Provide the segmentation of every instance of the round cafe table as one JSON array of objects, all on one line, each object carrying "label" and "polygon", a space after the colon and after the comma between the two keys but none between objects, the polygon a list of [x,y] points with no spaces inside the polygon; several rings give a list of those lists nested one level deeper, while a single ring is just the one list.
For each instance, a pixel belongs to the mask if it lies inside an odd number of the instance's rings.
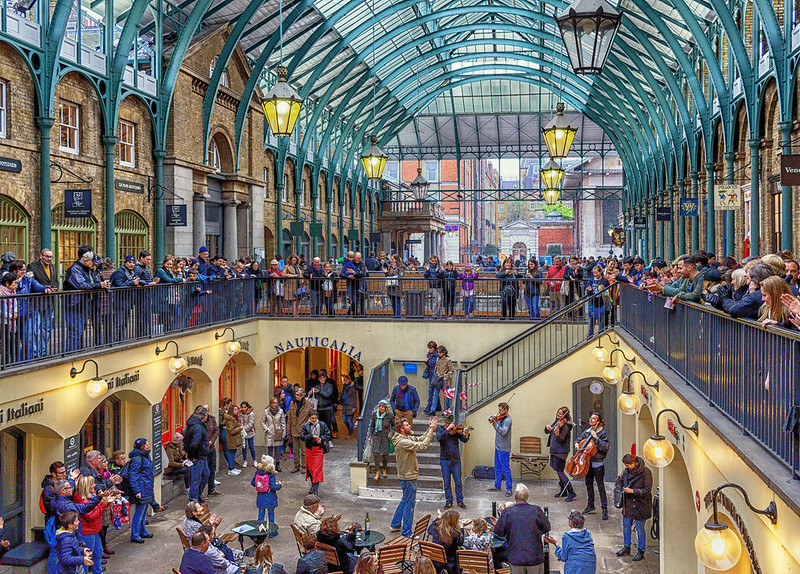
[{"label": "round cafe table", "polygon": [[365,548],[375,553],[375,546],[385,541],[385,534],[372,530],[367,534],[362,531],[357,532],[354,541],[354,546],[359,553]]},{"label": "round cafe table", "polygon": [[[237,534],[240,545],[246,555],[251,556],[255,554],[255,548],[263,542],[270,534],[274,535],[278,532],[278,528],[277,524],[266,521],[251,520],[237,523],[232,526],[231,530]],[[245,551],[244,546],[244,537],[250,538],[253,542],[253,546]]]}]

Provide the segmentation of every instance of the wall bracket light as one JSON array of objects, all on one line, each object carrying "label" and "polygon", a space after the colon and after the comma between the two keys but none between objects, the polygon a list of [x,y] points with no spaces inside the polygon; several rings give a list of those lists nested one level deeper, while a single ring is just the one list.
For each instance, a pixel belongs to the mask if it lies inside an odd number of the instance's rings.
[{"label": "wall bracket light", "polygon": [[620,343],[619,339],[615,342],[609,333],[605,333],[599,337],[597,343],[597,347],[592,350],[592,355],[600,362],[605,364],[608,359],[608,352],[601,344],[603,337],[608,337],[612,344],[618,347]]},{"label": "wall bracket light", "polygon": [[176,349],[176,355],[169,360],[169,368],[172,373],[177,375],[184,371],[188,366],[187,360],[180,355],[178,345],[175,340],[169,340],[164,346],[163,348],[156,347],[155,352],[156,356],[160,355],[160,353],[165,352],[170,344],[174,344]]},{"label": "wall bracket light", "polygon": [[622,374],[620,368],[614,366],[614,355],[620,352],[625,360],[634,364],[636,363],[636,357],[634,356],[630,358],[627,357],[622,349],[613,349],[609,356],[609,361],[603,370],[602,375],[605,380],[610,384],[618,384],[622,379]]},{"label": "wall bracket light", "polygon": [[225,349],[231,357],[237,354],[241,351],[241,344],[235,337],[235,330],[231,327],[227,327],[220,333],[215,333],[215,340],[218,340],[224,336],[227,331],[230,331],[232,335],[232,340],[226,343]]},{"label": "wall bracket light", "polygon": [[747,493],[740,485],[733,483],[726,483],[719,486],[712,491],[712,501],[713,513],[712,520],[704,525],[695,538],[695,549],[698,556],[705,566],[714,570],[728,570],[737,564],[741,556],[742,546],[740,541],[736,534],[729,529],[728,525],[718,520],[717,499],[719,492],[726,488],[735,488],[741,492],[747,506],[755,513],[767,516],[773,525],[777,524],[777,507],[774,500],[763,510],[754,507],[749,500]]},{"label": "wall bracket light", "polygon": [[99,367],[96,361],[89,359],[83,362],[83,364],[80,370],[77,370],[74,366],[70,370],[70,377],[74,378],[79,374],[83,373],[88,363],[92,363],[95,367],[95,377],[89,380],[86,387],[87,394],[92,398],[97,398],[105,394],[108,390],[108,385],[107,381],[99,376]]},{"label": "wall bracket light", "polygon": [[641,402],[632,385],[631,378],[634,374],[639,374],[642,378],[644,384],[657,390],[659,389],[659,380],[654,384],[650,384],[644,375],[641,371],[633,371],[624,379],[625,388],[617,401],[618,407],[623,414],[632,415],[638,412]]},{"label": "wall bracket light", "polygon": [[656,414],[655,428],[656,434],[651,436],[645,443],[642,450],[642,455],[648,464],[657,467],[666,467],[671,463],[674,457],[674,447],[663,435],[659,434],[659,421],[662,414],[669,412],[673,413],[677,419],[678,424],[685,430],[692,432],[697,436],[699,435],[699,424],[697,420],[690,427],[683,424],[678,413],[672,409],[663,409]]}]

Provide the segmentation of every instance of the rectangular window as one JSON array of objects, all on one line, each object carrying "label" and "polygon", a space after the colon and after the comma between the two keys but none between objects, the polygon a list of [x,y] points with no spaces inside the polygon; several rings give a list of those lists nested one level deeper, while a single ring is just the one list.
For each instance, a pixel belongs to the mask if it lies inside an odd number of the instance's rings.
[{"label": "rectangular window", "polygon": [[0,79],[0,138],[7,138],[7,116],[6,93],[6,82]]},{"label": "rectangular window", "polygon": [[504,204],[500,203],[499,203],[497,207],[498,214],[499,213],[503,213],[504,211]]},{"label": "rectangular window", "polygon": [[[774,252],[781,250],[782,232],[782,203],[780,190],[772,194],[773,206],[773,238]],[[774,189],[779,189],[776,184],[772,184]]]},{"label": "rectangular window", "polygon": [[288,175],[284,175],[283,185],[282,196],[282,200],[285,204],[288,200]]},{"label": "rectangular window", "polygon": [[430,182],[435,182],[439,181],[438,166],[438,161],[425,161],[425,167],[426,179]]},{"label": "rectangular window", "polygon": [[129,167],[135,167],[135,124],[120,120],[119,129],[119,152],[120,164]]},{"label": "rectangular window", "polygon": [[306,185],[306,181],[302,180],[302,187],[301,192],[299,198],[299,202],[301,207],[305,206]]},{"label": "rectangular window", "polygon": [[391,161],[386,163],[386,174],[385,179],[394,183],[399,183],[399,162],[395,161]]},{"label": "rectangular window", "polygon": [[60,150],[67,153],[79,154],[79,105],[68,103],[59,103],[59,116],[60,120],[59,124],[60,132]]},{"label": "rectangular window", "polygon": [[264,199],[268,198],[269,182],[269,170],[266,166],[264,169],[264,173],[263,177],[265,182],[264,189]]}]

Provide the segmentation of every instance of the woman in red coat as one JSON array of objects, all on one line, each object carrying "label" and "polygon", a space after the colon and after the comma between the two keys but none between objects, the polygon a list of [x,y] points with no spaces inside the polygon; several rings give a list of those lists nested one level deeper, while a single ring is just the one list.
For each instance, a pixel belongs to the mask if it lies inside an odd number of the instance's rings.
[{"label": "woman in red coat", "polygon": [[[93,574],[102,574],[101,559],[103,548],[99,532],[103,525],[103,515],[108,505],[104,499],[89,512],[80,515],[80,522],[85,545],[92,553],[93,564],[91,570]],[[77,503],[89,502],[92,498],[95,490],[95,479],[90,476],[80,476],[77,480],[73,500]]]}]

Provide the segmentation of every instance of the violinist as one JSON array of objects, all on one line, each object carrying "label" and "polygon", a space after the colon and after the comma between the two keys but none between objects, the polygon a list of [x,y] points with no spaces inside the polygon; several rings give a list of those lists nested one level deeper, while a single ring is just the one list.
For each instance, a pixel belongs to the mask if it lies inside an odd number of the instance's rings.
[{"label": "violinist", "polygon": [[443,479],[446,502],[444,508],[449,510],[453,505],[453,493],[451,487],[451,476],[455,486],[456,504],[463,509],[467,508],[463,500],[463,492],[461,476],[461,464],[459,442],[468,443],[470,429],[461,427],[462,432],[458,432],[459,428],[455,423],[453,414],[449,413],[443,417],[444,425],[436,428],[436,438],[440,444],[440,465]]},{"label": "violinist", "polygon": [[504,476],[506,480],[506,497],[512,497],[512,478],[510,469],[511,435],[512,420],[508,413],[509,408],[507,403],[498,403],[498,413],[490,417],[489,421],[493,426],[496,432],[494,465],[495,471],[495,481],[494,486],[487,489],[489,491],[501,491],[502,481]]},{"label": "violinist", "polygon": [[607,499],[604,481],[604,461],[610,446],[607,434],[604,428],[605,421],[599,413],[593,412],[589,419],[590,427],[584,431],[575,446],[576,452],[580,447],[580,443],[590,439],[596,448],[596,453],[590,460],[590,465],[585,480],[587,491],[587,505],[583,512],[584,516],[595,512],[595,496],[593,482],[597,485],[602,511],[602,520],[608,520],[608,512]]},{"label": "violinist", "polygon": [[550,425],[545,426],[545,433],[549,435],[547,445],[550,449],[550,466],[557,474],[559,478],[559,489],[555,496],[556,498],[565,497],[567,503],[577,498],[569,478],[564,471],[568,454],[570,449],[570,441],[573,425],[570,412],[568,407],[563,406],[557,410],[555,421]]}]

